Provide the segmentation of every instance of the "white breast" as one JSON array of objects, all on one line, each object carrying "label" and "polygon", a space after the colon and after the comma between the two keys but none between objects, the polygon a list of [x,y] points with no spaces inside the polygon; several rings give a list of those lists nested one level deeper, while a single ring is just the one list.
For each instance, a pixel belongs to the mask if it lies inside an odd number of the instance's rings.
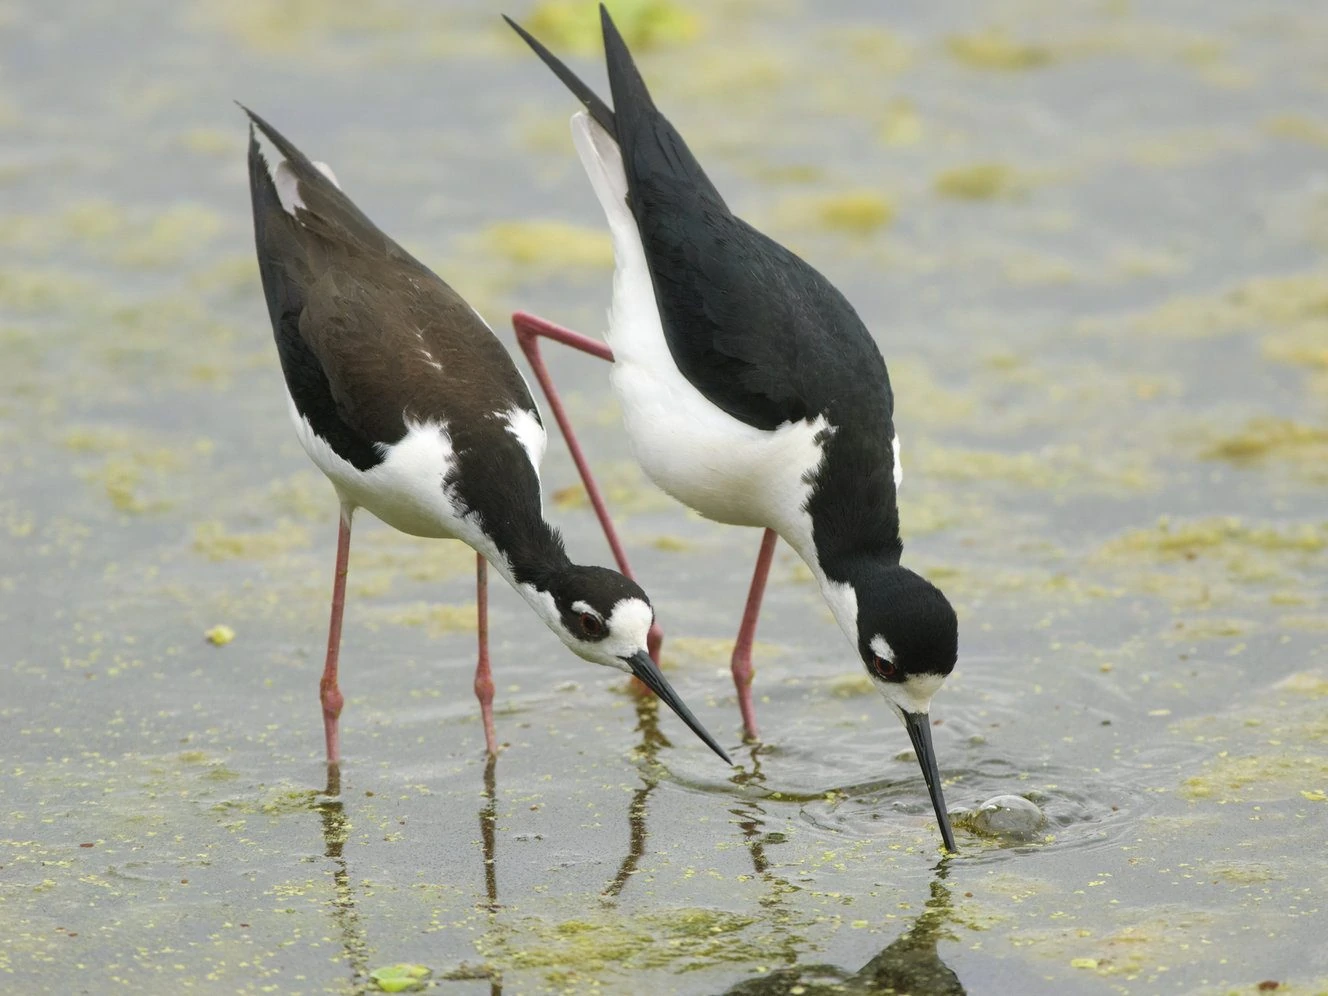
[{"label": "white breast", "polygon": [[820,465],[823,450],[815,437],[828,427],[824,419],[785,424],[772,431],[757,429],[734,418],[708,400],[678,371],[664,337],[637,225],[625,202],[626,182],[617,143],[582,111],[572,118],[573,137],[579,154],[606,215],[614,242],[616,265],[608,338],[615,357],[611,380],[623,410],[625,424],[638,462],[657,485],[704,516],[725,523],[773,528],[782,534],[810,534],[810,521],[804,510],[809,491],[808,476]]},{"label": "white breast", "polygon": [[288,396],[289,408],[300,442],[312,460],[334,484],[344,504],[364,508],[396,530],[413,535],[434,538],[459,538],[475,547],[478,541],[477,530],[443,484],[456,465],[451,439],[444,425],[437,422],[408,422],[405,437],[385,450],[383,462],[363,472],[339,456],[325,440],[319,437]]}]

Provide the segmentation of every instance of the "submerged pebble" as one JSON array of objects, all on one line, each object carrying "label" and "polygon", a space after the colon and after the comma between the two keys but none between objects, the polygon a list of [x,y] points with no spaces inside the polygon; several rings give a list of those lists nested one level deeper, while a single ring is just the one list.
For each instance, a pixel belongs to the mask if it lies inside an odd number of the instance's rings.
[{"label": "submerged pebble", "polygon": [[1013,795],[1000,795],[988,800],[970,814],[964,822],[975,831],[986,836],[1018,839],[1032,837],[1045,823],[1045,817],[1041,809],[1034,803],[1022,797]]}]

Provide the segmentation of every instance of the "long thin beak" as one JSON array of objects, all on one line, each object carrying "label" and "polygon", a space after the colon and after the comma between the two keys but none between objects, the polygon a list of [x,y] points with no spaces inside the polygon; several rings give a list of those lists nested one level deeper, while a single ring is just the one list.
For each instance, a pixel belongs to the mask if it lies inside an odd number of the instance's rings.
[{"label": "long thin beak", "polygon": [[633,674],[645,684],[667,705],[674,711],[693,732],[727,764],[732,765],[731,759],[699,722],[674,691],[649,655],[644,651],[640,651],[627,660]]},{"label": "long thin beak", "polygon": [[956,846],[945,805],[940,776],[932,741],[929,714],[900,711],[920,764],[942,834],[944,845],[947,851],[957,852]]}]

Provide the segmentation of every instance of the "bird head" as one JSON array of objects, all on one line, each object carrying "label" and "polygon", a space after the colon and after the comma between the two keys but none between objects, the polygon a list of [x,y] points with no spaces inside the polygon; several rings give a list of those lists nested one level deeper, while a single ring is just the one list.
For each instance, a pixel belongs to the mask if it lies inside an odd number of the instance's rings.
[{"label": "bird head", "polygon": [[907,729],[920,763],[947,850],[955,847],[946,810],[930,732],[929,703],[957,662],[958,632],[956,613],[942,592],[924,578],[896,563],[879,563],[855,572],[850,584],[856,603],[854,626],[857,649],[870,678]]},{"label": "bird head", "polygon": [[635,582],[614,570],[592,566],[569,565],[543,582],[530,600],[546,623],[568,648],[583,659],[635,675],[675,712],[701,740],[727,763],[731,760],[674,691],[650,655],[647,642],[655,614],[647,595]]}]

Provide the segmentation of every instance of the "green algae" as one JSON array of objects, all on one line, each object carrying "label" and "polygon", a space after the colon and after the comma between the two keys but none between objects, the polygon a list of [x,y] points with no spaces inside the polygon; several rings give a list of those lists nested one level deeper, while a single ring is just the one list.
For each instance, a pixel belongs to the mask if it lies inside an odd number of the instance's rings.
[{"label": "green algae", "polygon": [[1256,552],[1276,554],[1314,554],[1328,546],[1328,524],[1250,525],[1237,517],[1228,516],[1176,522],[1164,517],[1153,528],[1130,530],[1105,544],[1101,552],[1107,557],[1159,562],[1191,561],[1203,557],[1211,557],[1228,563]]},{"label": "green algae", "polygon": [[405,6],[392,0],[280,0],[235,0],[215,8],[206,8],[208,19],[255,49],[279,53],[297,49],[313,40],[323,40],[344,33],[379,33],[404,31],[412,25]]},{"label": "green algae", "polygon": [[[675,0],[607,0],[606,4],[620,33],[635,52],[692,41],[700,34],[702,24],[698,15]],[[519,19],[524,26],[554,50],[584,55],[598,54],[602,49],[600,19],[597,7],[572,0],[539,0],[534,9]]]},{"label": "green algae", "polygon": [[10,311],[21,313],[56,313],[75,309],[79,302],[100,297],[100,292],[97,284],[78,273],[54,267],[37,267],[26,265],[0,265],[0,306]]},{"label": "green algae", "polygon": [[67,429],[61,442],[74,454],[102,456],[100,462],[94,466],[80,468],[80,475],[90,483],[99,488],[117,511],[134,514],[159,512],[171,507],[178,489],[176,481],[197,457],[209,454],[212,446],[208,440],[197,440],[192,446],[176,447],[164,445],[158,437],[140,430],[113,428],[109,426],[85,426]]},{"label": "green algae", "polygon": [[1188,338],[1196,338],[1251,330],[1265,332],[1272,326],[1299,332],[1323,344],[1328,340],[1328,275],[1317,270],[1299,273],[1255,277],[1212,295],[1189,295],[1171,298],[1152,309],[1134,315],[1129,323],[1136,331]]},{"label": "green algae", "polygon": [[1328,122],[1298,114],[1285,113],[1268,118],[1264,123],[1265,132],[1274,137],[1299,141],[1322,147],[1328,147]]},{"label": "green algae", "polygon": [[1298,793],[1310,801],[1322,801],[1322,786],[1328,785],[1328,759],[1303,756],[1297,753],[1269,752],[1256,755],[1232,756],[1224,751],[1203,773],[1186,779],[1182,784],[1181,794],[1188,799],[1223,803],[1258,801],[1292,798]]},{"label": "green algae", "polygon": [[650,546],[657,550],[670,553],[684,553],[694,550],[697,544],[690,540],[680,536],[665,534],[661,534],[652,537],[648,541]]},{"label": "green algae", "polygon": [[478,236],[477,245],[483,250],[513,265],[547,274],[581,270],[600,271],[611,269],[613,265],[613,250],[606,231],[555,220],[537,219],[533,220],[496,222],[486,227]]},{"label": "green algae", "polygon": [[[458,541],[427,539],[410,536],[385,528],[360,531],[358,536],[352,565],[348,578],[348,587],[361,597],[382,597],[401,582],[439,583],[463,576],[473,577],[476,569],[476,554],[471,548]],[[332,531],[328,532],[328,543],[332,541]]]},{"label": "green algae", "polygon": [[205,631],[204,636],[205,640],[215,646],[222,647],[234,641],[236,635],[233,628],[224,624],[218,624]]},{"label": "green algae", "polygon": [[922,119],[911,101],[904,99],[894,99],[886,105],[879,128],[879,135],[882,142],[889,146],[909,146],[919,144],[926,134]]},{"label": "green algae", "polygon": [[1220,748],[1205,763],[1200,773],[1180,780],[1179,795],[1192,802],[1226,804],[1286,802],[1299,806],[1324,802],[1328,785],[1328,757],[1318,748],[1328,734],[1328,720],[1322,716],[1321,701],[1328,696],[1328,680],[1320,671],[1297,672],[1255,695],[1246,705],[1226,713],[1187,721],[1183,728]]},{"label": "green algae", "polygon": [[1207,459],[1224,460],[1238,465],[1254,466],[1276,461],[1289,461],[1308,476],[1328,480],[1328,429],[1309,425],[1285,418],[1264,417],[1250,420],[1242,429],[1216,438],[1200,452]]},{"label": "green algae", "polygon": [[1250,620],[1218,617],[1201,617],[1195,618],[1176,620],[1166,635],[1169,640],[1177,642],[1183,641],[1225,639],[1243,637],[1256,630],[1259,626]]},{"label": "green algae", "polygon": [[[592,467],[596,482],[614,517],[678,507],[673,499],[653,485],[645,476],[637,464],[625,461],[597,464]],[[590,502],[583,485],[576,483],[553,491],[551,497],[555,506],[562,510],[590,509]]]},{"label": "green algae", "polygon": [[595,986],[625,974],[667,970],[673,973],[687,973],[718,965],[729,965],[747,962],[762,964],[778,954],[771,948],[788,948],[790,941],[780,939],[764,926],[756,916],[705,908],[682,908],[635,915],[609,914],[555,922],[527,919],[520,922],[517,934],[483,942],[479,946],[486,959],[501,971],[538,971],[549,984],[564,988]]},{"label": "green algae", "polygon": [[369,974],[370,981],[381,991],[393,993],[419,991],[426,988],[432,971],[425,966],[414,964],[396,964],[372,970]]},{"label": "green algae", "polygon": [[1065,925],[1061,927],[1015,931],[1016,943],[1036,955],[1105,977],[1133,981],[1158,982],[1181,965],[1201,963],[1209,957],[1210,937],[1227,918],[1205,910],[1180,907],[1168,910],[1160,915],[1151,910],[1143,914],[1126,910],[1113,911],[1112,918],[1117,924],[1106,929]]},{"label": "green algae", "polygon": [[1055,61],[1055,54],[1051,48],[1038,44],[1019,41],[1000,28],[990,28],[976,33],[951,36],[946,42],[946,50],[953,59],[968,68],[991,71],[1012,72],[1047,67]]},{"label": "green algae", "polygon": [[477,609],[474,603],[458,605],[431,605],[427,603],[416,603],[405,607],[392,609],[386,613],[386,620],[392,624],[425,628],[430,635],[435,637],[450,633],[474,632],[477,622]]},{"label": "green algae", "polygon": [[935,191],[943,197],[962,200],[989,200],[1013,197],[1023,189],[1023,182],[1018,171],[1006,164],[995,162],[983,162],[947,169],[937,175],[933,184]]},{"label": "green algae", "polygon": [[195,525],[192,545],[195,552],[214,562],[233,560],[262,560],[281,556],[293,550],[309,547],[310,539],[306,528],[287,522],[278,524],[275,529],[252,531],[233,531],[220,521],[212,520]]},{"label": "green algae", "polygon": [[809,226],[833,232],[840,232],[860,236],[868,236],[889,225],[895,216],[894,205],[883,195],[873,190],[857,190],[838,193],[786,198],[779,207],[779,211],[789,224]]},{"label": "green algae", "polygon": [[1038,452],[1013,453],[987,450],[933,446],[921,451],[921,462],[924,473],[946,480],[996,482],[1022,486],[1029,489],[1123,492],[1147,490],[1155,486],[1156,476],[1143,454],[1133,453],[1125,460],[1108,461],[1098,454],[1089,453],[1077,446],[1050,447]]},{"label": "green algae", "polygon": [[[729,665],[734,647],[734,639],[687,636],[673,636],[665,641],[663,653],[665,666],[683,668],[706,664],[724,668]],[[755,641],[752,650],[753,658],[767,658],[771,655],[781,653],[783,648],[773,644]]]},{"label": "green algae", "polygon": [[840,698],[853,698],[870,695],[877,691],[876,687],[869,676],[860,672],[836,675],[826,680],[825,685],[830,695]]},{"label": "green algae", "polygon": [[194,202],[180,202],[161,208],[130,208],[102,198],[79,200],[53,213],[17,215],[1,237],[5,243],[36,252],[49,253],[61,248],[74,248],[123,267],[147,269],[175,267],[183,257],[196,256],[221,234],[225,226],[222,216],[210,208]]}]

